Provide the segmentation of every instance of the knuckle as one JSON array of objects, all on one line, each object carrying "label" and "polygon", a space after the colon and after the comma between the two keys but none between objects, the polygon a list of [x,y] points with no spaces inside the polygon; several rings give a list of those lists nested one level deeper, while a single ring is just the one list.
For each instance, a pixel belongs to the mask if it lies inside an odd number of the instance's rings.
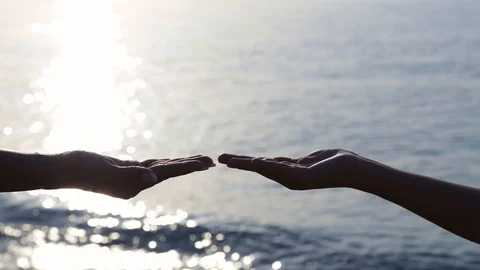
[{"label": "knuckle", "polygon": [[255,157],[257,158],[253,158],[251,161],[251,163],[253,163],[264,160],[266,158],[262,157]]}]

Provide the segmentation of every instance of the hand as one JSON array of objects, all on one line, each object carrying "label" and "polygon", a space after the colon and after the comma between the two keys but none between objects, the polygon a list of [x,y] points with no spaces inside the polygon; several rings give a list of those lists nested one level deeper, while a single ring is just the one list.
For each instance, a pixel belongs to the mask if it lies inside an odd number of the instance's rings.
[{"label": "hand", "polygon": [[360,164],[364,159],[352,152],[339,149],[328,149],[326,150],[320,150],[300,158],[295,158],[281,157],[271,158],[242,156],[230,154],[222,154],[218,159],[219,162],[226,165],[231,168],[255,172],[268,178],[292,190],[304,190],[337,187],[348,187],[351,179],[356,178],[360,168]]},{"label": "hand", "polygon": [[74,151],[60,154],[55,157],[57,166],[54,167],[55,188],[76,188],[101,193],[115,197],[126,199],[132,198],[143,190],[151,187],[169,178],[185,175],[193,172],[206,170],[215,165],[212,159],[206,156],[199,155],[185,158],[169,159],[151,159],[140,162],[130,160],[126,161],[94,153],[82,151]]}]

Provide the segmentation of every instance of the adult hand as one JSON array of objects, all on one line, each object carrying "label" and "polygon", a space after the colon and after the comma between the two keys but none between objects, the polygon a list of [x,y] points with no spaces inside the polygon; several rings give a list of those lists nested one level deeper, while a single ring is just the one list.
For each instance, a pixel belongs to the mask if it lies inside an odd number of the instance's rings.
[{"label": "adult hand", "polygon": [[132,198],[143,190],[151,187],[167,179],[200,171],[206,170],[215,165],[211,158],[200,155],[182,158],[172,159],[151,159],[143,161],[122,160],[115,158],[90,152],[82,151],[73,151],[64,153],[54,156],[56,160],[52,168],[54,181],[52,188],[76,188],[106,194],[115,197],[126,199]]},{"label": "adult hand", "polygon": [[255,172],[272,180],[292,190],[304,190],[337,187],[345,187],[349,185],[349,180],[354,179],[360,168],[360,164],[364,159],[352,152],[340,149],[327,149],[317,151],[299,158],[281,157],[270,158],[260,157],[243,156],[231,154],[222,154],[218,159],[219,163],[226,164],[228,167],[242,170]]}]

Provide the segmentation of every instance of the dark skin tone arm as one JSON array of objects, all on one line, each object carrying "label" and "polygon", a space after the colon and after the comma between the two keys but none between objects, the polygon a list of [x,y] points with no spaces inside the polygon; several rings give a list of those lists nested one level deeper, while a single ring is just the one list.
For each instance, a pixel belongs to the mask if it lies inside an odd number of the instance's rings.
[{"label": "dark skin tone arm", "polygon": [[85,151],[77,151],[67,152],[55,155],[30,154],[7,151],[0,151],[0,170],[1,174],[0,187],[0,192],[6,192],[25,191],[39,189],[50,189],[75,188],[104,194],[119,198],[128,199],[133,197],[143,190],[151,187],[167,179],[200,171],[206,170],[211,167],[215,166],[211,158],[200,155],[189,157],[173,159],[153,159],[142,161],[122,160],[107,156]]},{"label": "dark skin tone arm", "polygon": [[[480,243],[478,205],[480,205],[480,190],[420,175],[413,174],[395,169],[345,150],[330,149],[321,150],[300,158],[279,157],[275,158],[263,158],[225,154],[219,156],[219,162],[225,164],[229,167],[258,173],[292,190],[303,190],[333,188],[352,188],[376,195],[403,207],[451,232],[476,243]],[[185,158],[171,159],[153,159],[142,161],[126,161],[85,151],[76,151],[53,155],[27,154],[0,150],[0,170],[2,174],[0,185],[0,192],[9,192],[42,189],[76,188],[126,199],[134,197],[141,191],[170,178],[208,169],[215,165],[209,157],[199,155]]]},{"label": "dark skin tone arm", "polygon": [[474,242],[480,245],[480,189],[470,187],[403,171],[398,170],[348,151],[339,149],[328,149],[318,151],[300,158],[279,157],[273,158],[254,157],[229,154],[224,154],[219,157],[219,162],[227,165],[228,167],[257,173],[278,183],[292,190],[304,190],[334,188],[350,188],[373,194],[407,209],[429,221],[457,235]]}]

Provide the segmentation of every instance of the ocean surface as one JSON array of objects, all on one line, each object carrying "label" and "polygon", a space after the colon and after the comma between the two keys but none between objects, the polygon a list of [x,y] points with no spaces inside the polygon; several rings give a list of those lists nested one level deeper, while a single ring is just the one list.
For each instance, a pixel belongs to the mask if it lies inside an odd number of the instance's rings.
[{"label": "ocean surface", "polygon": [[[120,0],[0,0],[0,148],[51,153],[75,149],[86,149],[124,158],[179,157],[201,153],[215,157],[224,152],[265,156],[300,156],[321,148],[345,148],[394,167],[480,188],[480,2],[476,0],[289,0],[267,1],[239,0]],[[339,269],[466,269],[480,269],[480,246],[460,238],[395,205],[374,196],[347,189],[294,192],[253,174],[231,170],[218,166],[208,171],[168,180],[127,201],[75,190],[37,191],[0,195],[0,269]]]}]

